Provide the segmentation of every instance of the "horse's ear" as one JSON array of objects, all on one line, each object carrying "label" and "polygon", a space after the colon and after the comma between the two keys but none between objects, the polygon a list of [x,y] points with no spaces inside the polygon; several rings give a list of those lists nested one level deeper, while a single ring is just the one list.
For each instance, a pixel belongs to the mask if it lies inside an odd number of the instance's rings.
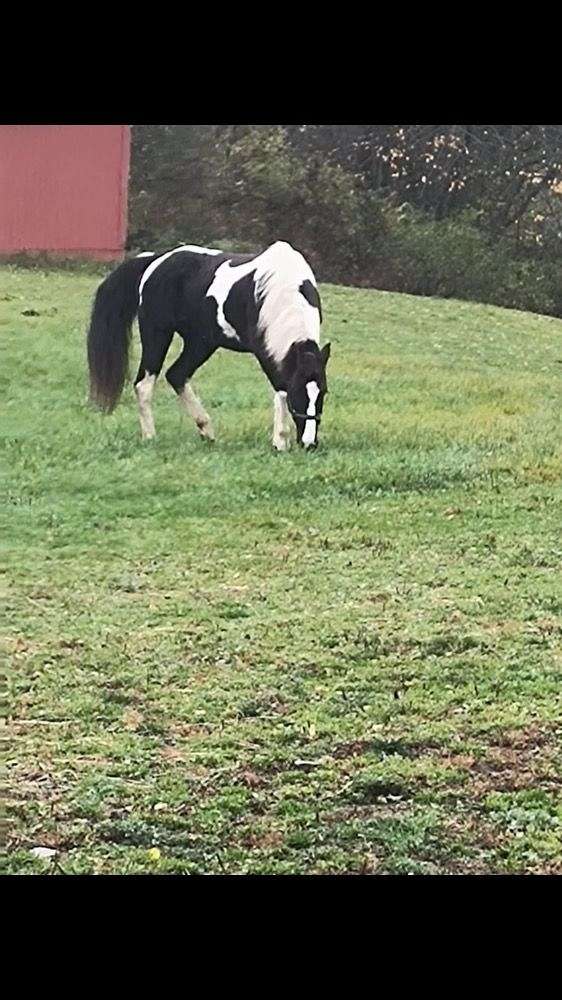
[{"label": "horse's ear", "polygon": [[331,343],[327,343],[321,350],[320,354],[325,368],[326,367],[331,353]]}]

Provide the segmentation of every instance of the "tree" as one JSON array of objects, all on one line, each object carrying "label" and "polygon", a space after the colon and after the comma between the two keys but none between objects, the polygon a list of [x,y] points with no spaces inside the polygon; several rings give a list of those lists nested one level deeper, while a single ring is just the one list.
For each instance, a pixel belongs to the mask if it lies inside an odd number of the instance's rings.
[{"label": "tree", "polygon": [[555,187],[562,177],[562,126],[555,125],[287,125],[290,142],[306,156],[319,149],[334,162],[339,163],[370,190],[384,196],[391,196],[399,202],[406,201],[438,220],[468,210],[477,211],[481,224],[496,232],[505,231],[520,235],[522,222],[533,203]]}]

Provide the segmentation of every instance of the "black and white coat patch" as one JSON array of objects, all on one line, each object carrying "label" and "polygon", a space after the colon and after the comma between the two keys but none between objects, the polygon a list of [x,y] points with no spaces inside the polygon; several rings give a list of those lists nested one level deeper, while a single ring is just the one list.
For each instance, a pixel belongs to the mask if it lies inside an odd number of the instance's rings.
[{"label": "black and white coat patch", "polygon": [[286,450],[289,445],[289,415],[294,419],[299,443],[308,448],[316,445],[326,390],[326,367],[330,351],[329,345],[320,350],[321,305],[314,275],[305,258],[288,243],[276,242],[258,255],[236,254],[195,246],[180,246],[161,255],[143,254],[122,264],[101,284],[96,296],[88,338],[91,396],[103,409],[111,410],[118,400],[125,377],[128,341],[132,321],[137,313],[143,353],[135,383],[143,438],[151,438],[155,434],[151,403],[153,390],[175,332],[185,341],[182,353],[165,374],[183,406],[194,419],[202,436],[214,440],[211,420],[189,383],[194,373],[219,348],[254,354],[275,391],[273,441],[275,449]]}]

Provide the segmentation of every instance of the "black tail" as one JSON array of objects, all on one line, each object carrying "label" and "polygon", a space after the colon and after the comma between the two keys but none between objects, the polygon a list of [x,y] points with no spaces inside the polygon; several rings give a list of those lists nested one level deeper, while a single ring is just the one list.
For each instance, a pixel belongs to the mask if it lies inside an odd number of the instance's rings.
[{"label": "black tail", "polygon": [[87,347],[90,383],[90,400],[103,410],[110,413],[119,400],[128,371],[128,357],[132,326],[138,307],[140,278],[155,257],[144,256],[129,259],[116,268],[100,285],[95,296],[87,339]]}]

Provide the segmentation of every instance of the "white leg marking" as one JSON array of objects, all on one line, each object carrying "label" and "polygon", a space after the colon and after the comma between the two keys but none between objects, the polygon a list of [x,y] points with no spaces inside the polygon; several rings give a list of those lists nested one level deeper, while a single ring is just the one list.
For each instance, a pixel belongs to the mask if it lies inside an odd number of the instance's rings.
[{"label": "white leg marking", "polygon": [[137,397],[141,427],[142,438],[145,440],[151,439],[155,437],[155,429],[151,404],[154,387],[157,375],[145,372],[144,378],[134,386]]},{"label": "white leg marking", "polygon": [[[320,393],[319,387],[316,382],[309,382],[306,386],[309,399],[309,403],[307,409],[307,416],[316,417],[316,402]],[[317,425],[316,420],[306,420],[305,427],[302,438],[302,442],[305,447],[309,447],[316,442],[316,435]]]},{"label": "white leg marking", "polygon": [[274,417],[273,446],[279,451],[285,451],[289,449],[289,414],[287,402],[287,394],[283,391],[275,392],[274,401]]},{"label": "white leg marking", "polygon": [[199,399],[191,387],[190,383],[187,382],[178,397],[180,404],[194,420],[199,430],[201,436],[211,441],[215,440],[214,432],[210,418]]}]

